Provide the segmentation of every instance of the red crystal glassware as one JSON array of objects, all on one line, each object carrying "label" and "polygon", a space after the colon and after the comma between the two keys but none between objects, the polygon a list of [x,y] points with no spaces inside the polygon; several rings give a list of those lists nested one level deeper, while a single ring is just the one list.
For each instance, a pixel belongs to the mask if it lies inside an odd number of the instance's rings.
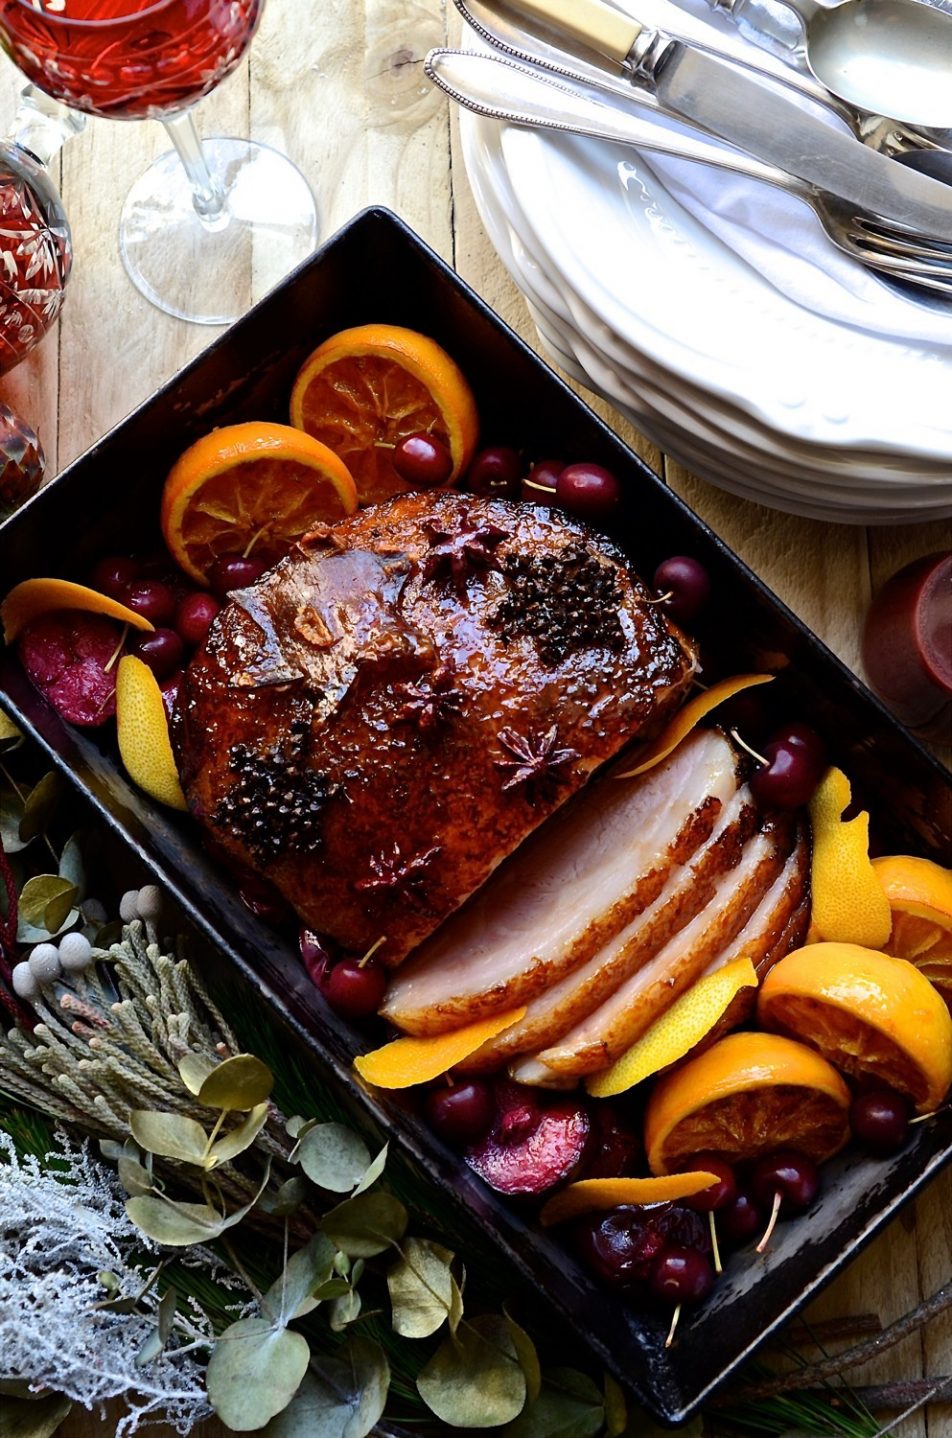
[{"label": "red crystal glassware", "polygon": [[0,42],[26,75],[46,94],[74,109],[106,118],[162,120],[177,152],[160,158],[132,189],[120,220],[120,251],[135,286],[155,304],[178,317],[208,323],[225,323],[246,309],[251,257],[267,256],[271,267],[264,283],[275,282],[310,252],[317,238],[316,210],[308,184],[287,158],[270,147],[243,140],[217,139],[201,144],[189,108],[236,70],[260,21],[264,0],[0,0]]}]

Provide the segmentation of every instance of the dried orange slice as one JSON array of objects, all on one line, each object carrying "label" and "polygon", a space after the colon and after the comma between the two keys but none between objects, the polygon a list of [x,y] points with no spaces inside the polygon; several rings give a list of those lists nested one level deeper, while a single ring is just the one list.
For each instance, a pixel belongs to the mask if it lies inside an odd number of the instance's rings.
[{"label": "dried orange slice", "polygon": [[540,1221],[545,1227],[588,1212],[605,1210],[620,1206],[654,1204],[693,1196],[718,1181],[717,1176],[705,1170],[700,1170],[659,1177],[589,1179],[572,1183],[551,1198],[541,1210]]},{"label": "dried orange slice", "polygon": [[884,947],[887,953],[909,960],[940,992],[948,1005],[952,1008],[952,871],[930,860],[898,854],[873,860],[873,870],[886,894],[892,912],[892,930]]},{"label": "dried orange slice", "polygon": [[659,1175],[690,1167],[698,1153],[718,1155],[731,1162],[754,1158],[781,1149],[793,1149],[819,1162],[837,1152],[848,1139],[849,1090],[835,1068],[812,1049],[781,1035],[759,1032],[732,1033],[660,1080],[648,1101],[645,1119],[645,1144],[650,1170]]},{"label": "dried orange slice", "polygon": [[756,971],[750,958],[738,958],[698,980],[659,1017],[634,1045],[607,1069],[590,1077],[586,1084],[589,1094],[603,1098],[622,1093],[685,1056],[706,1036],[727,1010],[737,993],[758,983]]},{"label": "dried orange slice", "polygon": [[845,773],[833,766],[825,772],[809,805],[813,843],[811,878],[812,903],[811,925],[825,940],[846,942],[875,949],[882,947],[888,939],[892,922],[889,905],[876,878],[869,855],[869,815],[864,810],[848,821],[842,817],[851,800],[851,787]]},{"label": "dried orange slice", "polygon": [[526,1009],[522,1006],[476,1022],[448,1033],[423,1037],[407,1036],[399,1038],[369,1053],[355,1058],[354,1065],[361,1077],[374,1086],[389,1089],[409,1087],[435,1079],[473,1054],[485,1043],[524,1017]]},{"label": "dried orange slice", "polygon": [[327,446],[289,426],[260,421],[222,427],[196,441],[182,454],[168,475],[161,500],[160,523],[168,548],[179,565],[196,582],[206,585],[210,568],[217,557],[249,554],[273,564],[286,554],[293,542],[318,524],[335,521],[355,511],[357,500],[354,482],[345,464]]},{"label": "dried orange slice", "polygon": [[298,374],[291,397],[290,414],[292,424],[325,443],[344,460],[356,480],[360,504],[375,503],[412,488],[396,473],[392,461],[393,446],[411,434],[427,433],[447,448],[453,465],[445,484],[452,485],[472,458],[478,436],[478,415],[472,390],[455,362],[433,339],[409,329],[376,322],[341,331],[323,342],[309,357]]},{"label": "dried orange slice", "polygon": [[63,610],[79,610],[102,615],[146,632],[154,630],[149,620],[112,598],[86,586],[57,578],[34,578],[22,582],[9,591],[0,607],[5,642],[10,645],[30,622],[48,612]]},{"label": "dried orange slice", "polygon": [[758,999],[758,1019],[765,1027],[791,1035],[815,1049],[839,1069],[857,1078],[871,1078],[912,1098],[920,1112],[929,1112],[941,1103],[952,1084],[952,1018],[941,997],[915,966],[907,961],[852,944],[819,943],[796,950],[776,964],[765,979]]},{"label": "dried orange slice", "polygon": [[161,803],[183,811],[188,807],[180,784],[169,737],[167,716],[160,687],[151,669],[137,657],[126,654],[119,662],[116,679],[116,707],[117,733],[121,758],[129,775],[139,788]]},{"label": "dried orange slice", "polygon": [[638,762],[633,768],[615,777],[622,779],[639,776],[666,759],[708,713],[737,694],[749,688],[769,682],[775,677],[769,674],[737,675],[717,682],[708,689],[699,692],[685,703],[658,737],[645,747],[637,757]]}]

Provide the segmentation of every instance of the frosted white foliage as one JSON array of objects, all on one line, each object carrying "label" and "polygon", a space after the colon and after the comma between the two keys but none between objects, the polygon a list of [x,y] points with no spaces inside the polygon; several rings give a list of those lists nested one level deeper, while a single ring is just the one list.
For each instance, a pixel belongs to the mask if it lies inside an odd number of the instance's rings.
[{"label": "frosted white foliage", "polygon": [[130,1255],[153,1247],[126,1217],[123,1193],[111,1171],[64,1137],[48,1161],[61,1171],[64,1182],[51,1176],[35,1158],[19,1158],[9,1137],[0,1130],[0,1363],[4,1374],[61,1392],[88,1408],[98,1408],[109,1399],[122,1398],[127,1408],[115,1430],[116,1438],[128,1438],[144,1424],[163,1422],[183,1436],[211,1413],[204,1386],[204,1339],[210,1332],[201,1314],[192,1309],[175,1325],[165,1351],[142,1365],[135,1361],[147,1338],[155,1331],[158,1299],[154,1289],[141,1301],[151,1312],[124,1315],[95,1309],[110,1296],[97,1277],[102,1272],[114,1274],[122,1296],[137,1296],[149,1272],[130,1263]]}]

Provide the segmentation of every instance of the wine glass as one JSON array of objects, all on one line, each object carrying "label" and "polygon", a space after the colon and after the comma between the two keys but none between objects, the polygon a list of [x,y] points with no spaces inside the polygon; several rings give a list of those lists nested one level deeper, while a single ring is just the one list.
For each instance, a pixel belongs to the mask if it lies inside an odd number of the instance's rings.
[{"label": "wine glass", "polygon": [[135,184],[122,209],[119,234],[121,256],[132,282],[152,303],[173,316],[201,323],[222,324],[235,318],[245,309],[237,298],[254,262],[256,273],[265,267],[267,281],[274,284],[312,250],[317,238],[316,206],[307,181],[289,159],[269,146],[231,137],[200,141],[190,107],[237,67],[260,21],[264,0],[0,0],[0,42],[29,79],[53,98],[86,113],[109,118],[162,120],[176,150],[160,157]]}]

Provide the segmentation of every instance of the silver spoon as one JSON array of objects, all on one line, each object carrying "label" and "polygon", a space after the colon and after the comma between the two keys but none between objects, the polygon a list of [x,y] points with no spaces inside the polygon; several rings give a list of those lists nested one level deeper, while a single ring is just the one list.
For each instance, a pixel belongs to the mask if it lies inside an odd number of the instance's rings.
[{"label": "silver spoon", "polygon": [[[782,0],[801,17],[804,28],[804,57],[811,71],[827,90],[858,109],[921,127],[944,130],[952,125],[952,16],[916,0],[848,0],[829,7],[820,0]],[[599,0],[515,0],[515,10],[588,43],[596,50],[613,57],[615,40],[625,32],[625,14]],[[725,0],[725,8],[732,12],[749,0]]]},{"label": "silver spoon", "polygon": [[791,178],[788,174],[751,156],[712,141],[700,132],[690,136],[663,128],[652,121],[659,108],[644,105],[645,119],[630,113],[631,93],[625,101],[629,109],[623,110],[583,94],[548,75],[503,58],[482,53],[436,49],[429,53],[424,62],[425,75],[458,103],[480,115],[510,123],[595,137],[715,166],[771,184],[810,204],[832,243],[849,256],[882,273],[952,297],[952,245],[914,234],[870,216],[856,214],[855,207],[819,188]]}]

